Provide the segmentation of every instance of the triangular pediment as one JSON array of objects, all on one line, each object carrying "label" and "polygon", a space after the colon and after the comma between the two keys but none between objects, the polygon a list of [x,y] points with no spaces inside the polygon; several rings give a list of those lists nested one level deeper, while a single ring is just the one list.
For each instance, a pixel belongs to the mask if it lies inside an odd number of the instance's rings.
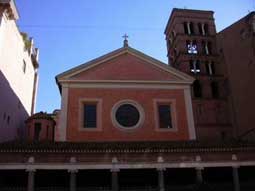
[{"label": "triangular pediment", "polygon": [[188,75],[177,70],[172,67],[165,64],[132,48],[128,47],[124,47],[91,61],[74,68],[65,72],[61,74],[56,77],[58,83],[71,81],[73,82],[77,81],[81,82],[98,81],[112,81],[110,82],[119,81],[132,81],[161,82],[165,82],[182,83],[191,84],[194,79]]}]

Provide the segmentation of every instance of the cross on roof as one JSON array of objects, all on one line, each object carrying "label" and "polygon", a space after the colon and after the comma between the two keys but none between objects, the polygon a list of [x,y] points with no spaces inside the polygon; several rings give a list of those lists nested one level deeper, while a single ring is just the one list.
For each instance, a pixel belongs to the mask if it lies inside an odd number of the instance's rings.
[{"label": "cross on roof", "polygon": [[126,34],[125,33],[122,37],[124,38],[124,47],[128,47],[128,41],[127,38],[128,40],[128,35]]},{"label": "cross on roof", "polygon": [[125,39],[123,40],[127,40],[129,36],[126,34],[125,33],[122,37]]}]

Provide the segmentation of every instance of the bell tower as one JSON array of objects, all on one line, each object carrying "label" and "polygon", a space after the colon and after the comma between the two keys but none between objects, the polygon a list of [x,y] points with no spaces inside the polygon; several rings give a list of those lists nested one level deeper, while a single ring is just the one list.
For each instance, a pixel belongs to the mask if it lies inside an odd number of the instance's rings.
[{"label": "bell tower", "polygon": [[165,32],[167,47],[168,64],[173,67],[192,76],[196,79],[193,84],[192,89],[192,98],[194,117],[197,134],[198,139],[227,139],[228,137],[232,137],[233,131],[230,120],[228,100],[227,83],[227,79],[225,75],[224,68],[219,61],[219,57],[217,52],[216,35],[216,30],[212,11],[191,10],[185,9],[178,9],[174,8],[172,12],[167,24]]}]

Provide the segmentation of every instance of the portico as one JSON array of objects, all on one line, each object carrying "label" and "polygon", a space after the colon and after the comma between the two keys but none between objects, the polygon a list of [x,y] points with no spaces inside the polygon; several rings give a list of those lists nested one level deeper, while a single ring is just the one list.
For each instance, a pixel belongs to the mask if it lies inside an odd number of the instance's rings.
[{"label": "portico", "polygon": [[[176,190],[195,190],[199,186],[205,186],[234,191],[244,190],[249,190],[252,186],[253,177],[246,176],[251,169],[255,170],[255,156],[249,156],[249,160],[244,160],[248,150],[254,149],[254,146],[228,145],[229,147],[208,145],[207,147],[200,147],[198,143],[186,143],[178,144],[169,142],[159,149],[160,142],[148,143],[86,143],[81,144],[65,143],[58,143],[50,145],[44,144],[34,144],[18,145],[11,147],[5,144],[0,150],[0,168],[1,190],[25,190],[29,191],[46,190],[68,190],[72,191],[87,190],[155,190],[159,191]],[[17,181],[16,185],[7,183],[14,173],[17,180],[26,180],[27,183]],[[8,158],[11,162],[5,163]],[[105,144],[104,149],[101,144]]]}]

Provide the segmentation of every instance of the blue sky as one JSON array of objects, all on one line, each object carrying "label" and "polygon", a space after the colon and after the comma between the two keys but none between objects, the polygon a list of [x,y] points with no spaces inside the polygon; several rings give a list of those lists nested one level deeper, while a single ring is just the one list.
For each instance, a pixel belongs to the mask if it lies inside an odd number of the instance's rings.
[{"label": "blue sky", "polygon": [[54,79],[56,75],[78,65],[116,49],[122,47],[123,41],[122,37],[126,32],[129,36],[129,42],[130,46],[166,63],[167,62],[164,32],[165,27],[173,7],[193,9],[213,10],[216,24],[217,31],[219,31],[246,15],[255,9],[255,0],[162,0],[158,1],[152,0],[79,0],[72,1],[68,0],[15,0],[21,17],[18,23],[20,30],[26,32],[34,38],[36,45],[40,50],[39,86],[36,110],[51,112],[55,109],[60,108],[60,94]]}]

